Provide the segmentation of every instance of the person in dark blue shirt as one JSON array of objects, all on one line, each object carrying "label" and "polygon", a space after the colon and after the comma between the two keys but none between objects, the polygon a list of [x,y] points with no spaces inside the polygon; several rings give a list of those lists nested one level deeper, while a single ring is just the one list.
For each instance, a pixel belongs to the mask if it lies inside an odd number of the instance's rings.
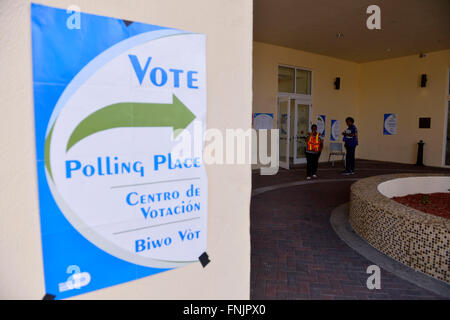
[{"label": "person in dark blue shirt", "polygon": [[344,172],[345,175],[350,175],[354,174],[355,166],[355,151],[358,144],[358,134],[356,126],[354,124],[354,120],[351,116],[346,118],[346,123],[348,127],[342,134],[346,150],[346,168]]}]

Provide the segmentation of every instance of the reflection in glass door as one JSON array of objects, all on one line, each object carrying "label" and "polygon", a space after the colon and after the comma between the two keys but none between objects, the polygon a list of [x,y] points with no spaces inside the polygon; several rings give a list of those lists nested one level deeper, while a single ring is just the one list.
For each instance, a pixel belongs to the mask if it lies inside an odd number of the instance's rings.
[{"label": "reflection in glass door", "polygon": [[306,143],[305,139],[310,129],[311,119],[311,105],[303,103],[297,99],[295,102],[295,115],[293,145],[294,151],[293,164],[306,163],[306,157],[305,153],[306,149]]},{"label": "reflection in glass door", "polygon": [[278,115],[277,120],[278,118],[279,138],[279,164],[281,168],[289,169],[289,158],[290,138],[289,140],[290,132],[290,99],[284,98],[286,99],[280,98],[278,101]]}]

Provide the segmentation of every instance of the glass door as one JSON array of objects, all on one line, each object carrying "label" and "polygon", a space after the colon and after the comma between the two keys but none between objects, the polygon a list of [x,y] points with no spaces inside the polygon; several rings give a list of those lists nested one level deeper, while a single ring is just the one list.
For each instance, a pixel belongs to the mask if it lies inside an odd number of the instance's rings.
[{"label": "glass door", "polygon": [[279,164],[281,168],[289,169],[289,159],[290,141],[289,136],[290,138],[290,104],[291,99],[287,98],[278,98],[278,115],[277,120],[278,118],[279,140]]},{"label": "glass door", "polygon": [[293,163],[295,164],[306,163],[306,157],[305,153],[306,149],[306,142],[305,138],[310,130],[311,122],[311,104],[303,102],[300,100],[295,100],[294,121],[293,149]]}]

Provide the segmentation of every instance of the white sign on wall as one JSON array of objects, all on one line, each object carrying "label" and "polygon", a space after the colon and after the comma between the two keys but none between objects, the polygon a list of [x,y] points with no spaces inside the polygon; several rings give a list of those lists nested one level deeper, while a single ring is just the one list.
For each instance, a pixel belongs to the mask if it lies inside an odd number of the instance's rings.
[{"label": "white sign on wall", "polygon": [[317,132],[323,137],[325,137],[325,132],[326,116],[324,115],[319,115],[317,118],[316,122],[317,128]]},{"label": "white sign on wall", "polygon": [[333,141],[337,141],[339,140],[341,135],[340,128],[340,121],[338,120],[331,120],[331,131],[330,140]]}]

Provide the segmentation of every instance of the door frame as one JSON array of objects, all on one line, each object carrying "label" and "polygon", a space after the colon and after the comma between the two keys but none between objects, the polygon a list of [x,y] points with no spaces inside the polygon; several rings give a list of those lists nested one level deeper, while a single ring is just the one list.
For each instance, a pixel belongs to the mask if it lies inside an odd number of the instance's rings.
[{"label": "door frame", "polygon": [[312,122],[312,104],[311,99],[305,99],[301,98],[303,99],[295,99],[294,108],[295,112],[294,121],[294,125],[293,146],[294,153],[293,156],[293,164],[301,164],[306,163],[306,157],[304,158],[298,158],[297,156],[297,152],[298,148],[297,147],[298,139],[297,135],[298,131],[298,105],[307,105],[309,109],[308,112],[309,117],[308,122],[308,131],[311,126]]},{"label": "door frame", "polygon": [[[280,160],[281,154],[279,151],[279,166],[283,168],[288,170],[289,169],[290,159],[290,106],[292,98],[284,96],[282,97],[278,96],[277,103],[277,127],[280,131],[281,129],[281,108],[280,104],[283,102],[287,102],[287,121],[286,150],[285,154],[286,158],[286,161],[282,161]],[[279,134],[279,139],[281,138],[281,134]],[[280,147],[280,143],[279,146],[277,147]]]},{"label": "door frame", "polygon": [[[298,103],[302,104],[309,105],[309,128],[312,123],[312,111],[313,79],[314,73],[312,69],[305,67],[295,66],[286,64],[278,63],[276,67],[285,67],[309,71],[311,72],[310,87],[310,94],[308,95],[295,93],[283,92],[278,92],[277,97],[277,125],[279,130],[281,121],[280,116],[280,101],[288,101],[288,124],[287,128],[288,133],[286,146],[287,146],[286,162],[279,161],[279,166],[288,170],[290,166],[290,156],[291,136],[290,119],[292,115],[290,113],[291,100],[295,100],[294,104],[295,108],[294,117],[294,131],[295,135],[297,131],[297,115],[298,117],[297,105]],[[293,143],[293,164],[297,164],[306,163],[306,158],[297,159],[297,145],[296,138],[292,137]],[[295,91],[297,78],[296,77],[296,70],[294,73],[294,89]],[[279,152],[279,158],[281,155]]]},{"label": "door frame", "polygon": [[[444,141],[443,156],[442,163],[443,167],[445,167],[449,168],[450,166],[450,165],[446,164],[446,160],[449,136],[448,138],[447,134],[448,130],[448,126],[450,126],[450,122],[448,121],[450,114],[450,97],[448,97],[446,103],[447,101],[446,107],[446,111],[445,115],[446,115],[445,119],[444,134]],[[450,92],[450,87],[449,90]]]},{"label": "door frame", "polygon": [[[280,102],[287,102],[288,107],[287,114],[287,128],[286,155],[286,161],[279,160],[279,166],[285,169],[289,169],[290,165],[291,153],[290,154],[291,140],[292,140],[293,147],[292,162],[294,164],[301,164],[306,163],[306,158],[297,158],[297,128],[298,110],[297,105],[300,104],[309,106],[309,113],[308,130],[312,123],[312,98],[301,95],[292,94],[288,95],[284,94],[279,94],[277,98],[277,128],[281,130],[281,113]],[[291,114],[291,101],[294,101],[294,115]],[[291,128],[291,117],[294,116],[294,128]],[[291,132],[294,133],[291,138]],[[279,157],[283,154],[279,153]]]}]

